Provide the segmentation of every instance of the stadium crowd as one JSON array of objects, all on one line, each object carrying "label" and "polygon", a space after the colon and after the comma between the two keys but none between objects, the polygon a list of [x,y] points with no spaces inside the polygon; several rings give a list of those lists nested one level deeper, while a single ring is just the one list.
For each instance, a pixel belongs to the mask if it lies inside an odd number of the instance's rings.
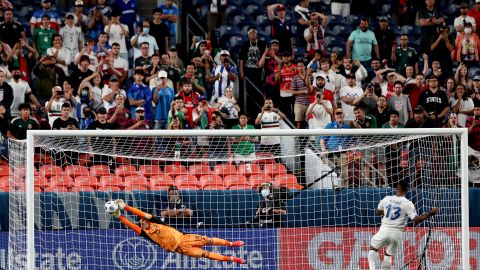
[{"label": "stadium crowd", "polygon": [[[7,0],[2,0],[0,31],[0,123],[2,138],[25,139],[27,129],[241,129],[262,128],[279,129],[282,118],[291,123],[292,128],[404,128],[469,127],[470,147],[480,151],[480,38],[480,0],[461,2],[454,0],[424,0],[359,1],[341,0],[256,1],[224,0],[194,1],[196,11],[207,9],[204,22],[208,31],[205,36],[193,36],[188,52],[182,53],[175,42],[180,29],[176,26],[181,17],[179,3],[169,0],[152,11],[152,20],[142,20],[136,23],[137,1],[75,1],[72,8],[61,17],[50,0],[42,0],[30,18],[21,17]],[[255,152],[256,141],[246,137],[236,142],[233,153],[247,157]],[[261,138],[258,151],[279,151],[279,139]],[[339,145],[322,141],[318,146],[320,151],[331,150]],[[360,2],[369,4],[361,7]]]}]

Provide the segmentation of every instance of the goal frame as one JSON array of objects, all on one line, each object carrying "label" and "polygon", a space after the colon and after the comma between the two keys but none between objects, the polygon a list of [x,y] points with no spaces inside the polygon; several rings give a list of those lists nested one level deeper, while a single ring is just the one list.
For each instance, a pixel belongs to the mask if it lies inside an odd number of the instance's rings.
[{"label": "goal frame", "polygon": [[469,260],[470,256],[469,243],[469,209],[468,186],[468,129],[464,128],[442,128],[426,129],[421,129],[280,129],[274,130],[270,129],[242,130],[139,130],[100,130],[30,130],[27,132],[26,147],[26,184],[25,188],[26,198],[26,265],[28,270],[35,270],[35,227],[34,220],[35,216],[34,197],[34,158],[35,138],[43,136],[56,137],[132,137],[190,136],[238,136],[240,132],[244,136],[329,136],[384,135],[457,135],[460,139],[460,163],[461,195],[461,233],[462,237],[461,246],[461,263],[464,270],[470,270]]}]

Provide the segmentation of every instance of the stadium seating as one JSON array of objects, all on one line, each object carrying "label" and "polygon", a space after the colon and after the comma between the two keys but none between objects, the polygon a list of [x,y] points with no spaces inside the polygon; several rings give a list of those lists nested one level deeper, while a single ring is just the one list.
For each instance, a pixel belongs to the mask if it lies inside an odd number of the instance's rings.
[{"label": "stadium seating", "polygon": [[[207,186],[217,186],[215,185],[223,186],[223,189],[225,189],[223,180],[221,176],[217,175],[203,175],[199,177],[200,186],[202,189],[206,189]],[[211,187],[210,190],[212,190]]]},{"label": "stadium seating", "polygon": [[279,174],[275,176],[274,179],[273,183],[275,187],[286,187],[290,189],[296,189],[298,190],[303,189],[303,186],[302,186],[298,184],[296,176],[292,174]]},{"label": "stadium seating", "polygon": [[149,181],[145,176],[139,175],[129,175],[124,178],[125,186],[125,190],[148,190],[150,189],[150,185]]},{"label": "stadium seating", "polygon": [[260,166],[257,164],[240,164],[238,167],[237,173],[241,175],[249,176],[253,174],[260,174],[261,172]]},{"label": "stadium seating", "polygon": [[50,183],[49,187],[54,188],[52,187],[66,188],[68,189],[75,186],[75,183],[72,177],[65,175],[55,175],[50,178]]},{"label": "stadium seating", "polygon": [[275,176],[281,174],[287,174],[285,165],[281,164],[266,164],[264,167],[264,173],[269,175],[271,176]]},{"label": "stadium seating", "polygon": [[99,180],[99,189],[107,189],[110,187],[119,188],[117,189],[121,190],[125,189],[126,185],[126,184],[123,178],[118,176],[111,175],[107,175],[105,176],[101,176]]},{"label": "stadium seating", "polygon": [[75,177],[85,175],[89,175],[89,172],[87,167],[78,165],[70,165],[64,168],[64,173],[69,176],[71,177]]},{"label": "stadium seating", "polygon": [[0,178],[0,192],[8,192],[9,190],[9,177],[7,176],[3,176],[1,177]]},{"label": "stadium seating", "polygon": [[0,177],[4,176],[8,176],[9,174],[9,166],[7,165],[1,165],[0,168]]},{"label": "stadium seating", "polygon": [[270,175],[266,174],[254,174],[249,177],[250,186],[255,189],[259,186],[264,183],[272,183],[272,178]]},{"label": "stadium seating", "polygon": [[60,166],[52,165],[44,165],[40,167],[39,172],[40,176],[43,176],[48,178],[54,175],[59,175],[63,174],[63,171],[61,167]]},{"label": "stadium seating", "polygon": [[150,189],[155,190],[162,190],[167,189],[171,186],[175,184],[174,183],[173,177],[167,174],[161,174],[159,175],[155,175],[151,177],[150,178]]},{"label": "stadium seating", "polygon": [[79,188],[83,187],[87,188],[90,187],[96,189],[99,185],[97,177],[93,176],[85,175],[81,175],[76,177],[75,178],[75,187]]},{"label": "stadium seating", "polygon": [[178,165],[168,164],[170,165],[165,165],[164,170],[165,173],[170,175],[173,177],[175,177],[179,175],[183,175],[188,173],[186,167],[183,165]]},{"label": "stadium seating", "polygon": [[160,166],[156,165],[140,165],[139,168],[138,173],[146,177],[150,177],[155,175],[159,175],[163,173],[163,172]]},{"label": "stadium seating", "polygon": [[239,171],[238,174],[230,175],[225,176],[224,181],[225,186],[230,189],[234,186],[238,187],[235,189],[240,189],[239,186],[247,186],[246,190],[247,189],[251,189],[250,183],[248,182],[246,177],[242,174]]},{"label": "stadium seating", "polygon": [[209,165],[207,164],[192,164],[194,165],[190,165],[188,169],[189,174],[195,175],[196,177],[200,177],[203,175],[207,175],[212,174],[212,172]]},{"label": "stadium seating", "polygon": [[213,172],[215,175],[219,175],[223,177],[223,176],[227,175],[236,174],[237,172],[237,170],[235,166],[230,164],[218,164],[216,165],[215,166]]},{"label": "stadium seating", "polygon": [[175,186],[176,186],[181,190],[200,190],[201,188],[200,183],[197,178],[196,176],[192,175],[184,174],[186,175],[180,175],[176,176],[174,180]]},{"label": "stadium seating", "polygon": [[131,165],[120,165],[119,167],[115,169],[115,175],[118,176],[123,177],[133,175],[138,175],[138,173],[135,166]]},{"label": "stadium seating", "polygon": [[91,167],[90,168],[90,175],[93,176],[98,177],[107,176],[111,175],[109,167],[106,165],[95,165]]}]

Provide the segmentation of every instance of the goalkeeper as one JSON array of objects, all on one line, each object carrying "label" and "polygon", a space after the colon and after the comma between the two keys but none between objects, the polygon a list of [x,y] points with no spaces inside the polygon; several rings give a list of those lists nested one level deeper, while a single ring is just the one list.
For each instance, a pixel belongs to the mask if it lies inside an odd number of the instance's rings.
[{"label": "goalkeeper", "polygon": [[[192,257],[201,257],[221,261],[232,261],[239,264],[245,264],[245,260],[234,256],[228,256],[215,253],[202,249],[202,247],[206,245],[227,246],[239,247],[244,245],[244,241],[239,241],[231,242],[223,239],[215,238],[211,238],[195,234],[189,234],[181,232],[167,225],[158,218],[133,207],[126,205],[124,201],[119,199],[114,202],[118,205],[118,209],[110,214],[115,218],[119,218],[122,223],[136,232],[136,234],[145,237],[158,245],[164,249],[169,251],[178,253]],[[120,210],[126,210],[140,217],[140,226],[134,224],[124,217],[120,212]]]}]

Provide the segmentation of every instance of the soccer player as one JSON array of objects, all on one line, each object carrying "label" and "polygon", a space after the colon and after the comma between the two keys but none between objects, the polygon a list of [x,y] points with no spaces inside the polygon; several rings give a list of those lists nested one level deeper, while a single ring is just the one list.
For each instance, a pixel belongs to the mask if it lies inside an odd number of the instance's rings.
[{"label": "soccer player", "polygon": [[396,252],[398,244],[401,240],[401,236],[408,218],[413,220],[414,226],[433,216],[439,212],[439,208],[433,208],[430,211],[419,216],[416,212],[415,207],[412,202],[405,197],[408,191],[408,183],[401,181],[397,184],[396,195],[392,196],[387,196],[380,201],[376,211],[377,215],[383,216],[382,223],[378,232],[372,237],[371,242],[370,250],[368,254],[369,270],[376,270],[376,263],[379,259],[378,250],[383,247],[386,247],[383,261],[381,264],[381,269],[389,269],[392,262],[392,257]]},{"label": "soccer player", "polygon": [[[136,232],[136,234],[144,237],[150,240],[166,250],[197,258],[201,257],[221,261],[232,261],[239,264],[244,264],[246,263],[244,259],[233,256],[228,256],[215,253],[202,249],[203,246],[207,245],[226,246],[239,247],[244,245],[244,241],[239,241],[231,242],[223,239],[215,238],[211,238],[195,234],[190,234],[181,232],[167,225],[157,217],[125,204],[121,198],[115,201],[120,209],[111,214],[114,218],[119,218],[122,223]],[[134,224],[124,217],[120,212],[120,210],[126,210],[140,217],[140,226]]]}]

